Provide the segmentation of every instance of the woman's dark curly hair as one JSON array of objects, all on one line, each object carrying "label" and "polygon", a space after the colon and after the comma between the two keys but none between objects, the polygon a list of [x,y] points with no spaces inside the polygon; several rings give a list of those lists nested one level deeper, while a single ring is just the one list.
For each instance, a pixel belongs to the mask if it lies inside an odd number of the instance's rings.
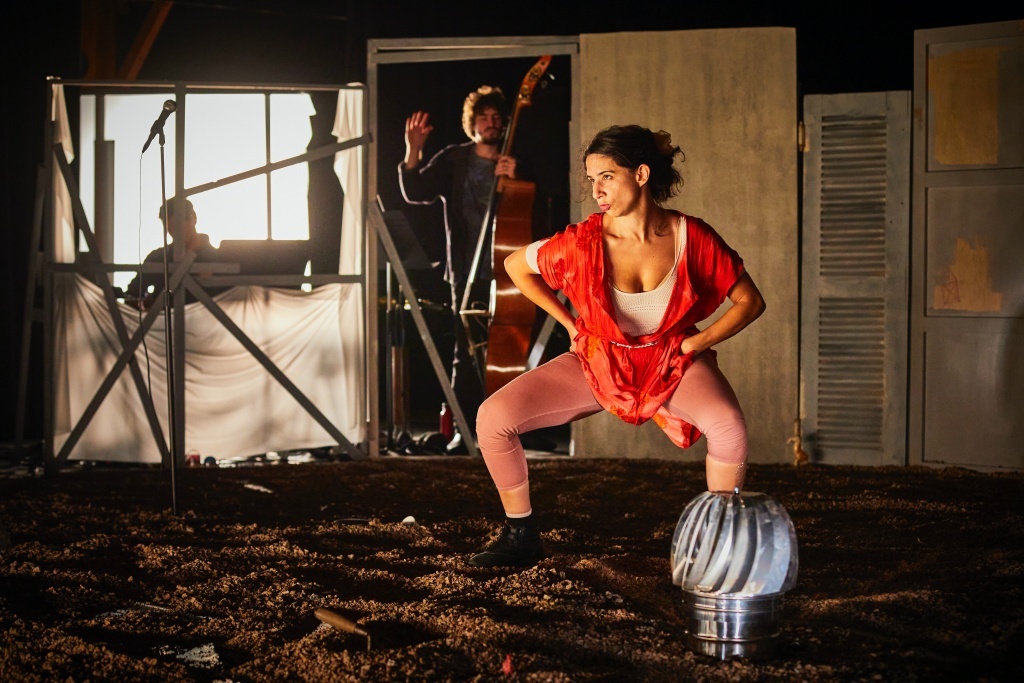
[{"label": "woman's dark curly hair", "polygon": [[593,154],[608,156],[619,166],[633,170],[645,163],[650,169],[650,176],[647,184],[655,202],[661,204],[676,194],[683,183],[682,176],[673,165],[676,155],[680,155],[680,161],[686,158],[679,146],[673,146],[670,134],[662,129],[656,133],[639,125],[614,125],[599,131],[586,148],[583,155],[584,168],[587,157]]}]

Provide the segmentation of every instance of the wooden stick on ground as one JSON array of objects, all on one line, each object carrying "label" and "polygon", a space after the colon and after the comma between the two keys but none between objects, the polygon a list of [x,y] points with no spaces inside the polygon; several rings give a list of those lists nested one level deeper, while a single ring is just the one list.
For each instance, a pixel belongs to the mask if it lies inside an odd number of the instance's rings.
[{"label": "wooden stick on ground", "polygon": [[368,633],[354,622],[337,613],[330,609],[321,607],[315,611],[315,615],[319,620],[336,628],[352,633],[366,637],[367,641],[367,650],[371,650],[371,639]]}]

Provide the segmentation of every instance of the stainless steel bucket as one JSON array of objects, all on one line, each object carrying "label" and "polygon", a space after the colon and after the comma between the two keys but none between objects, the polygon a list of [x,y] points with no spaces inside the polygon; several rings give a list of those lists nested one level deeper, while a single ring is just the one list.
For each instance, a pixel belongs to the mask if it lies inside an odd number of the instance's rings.
[{"label": "stainless steel bucket", "polygon": [[683,590],[683,609],[686,626],[687,646],[695,652],[724,660],[736,656],[754,660],[768,658],[774,655],[784,604],[784,593],[748,596],[717,595]]}]

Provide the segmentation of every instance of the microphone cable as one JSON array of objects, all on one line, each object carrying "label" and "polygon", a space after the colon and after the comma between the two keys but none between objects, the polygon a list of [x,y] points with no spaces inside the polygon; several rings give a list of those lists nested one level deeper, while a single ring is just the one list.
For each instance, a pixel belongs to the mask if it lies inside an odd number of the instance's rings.
[{"label": "microphone cable", "polygon": [[[142,247],[142,196],[143,154],[139,154],[139,167],[137,177],[139,178],[138,193],[137,236],[137,260],[140,266],[138,278],[138,293],[136,304],[138,330],[142,330],[144,309],[142,304],[145,300],[146,289],[144,281],[144,273],[143,269],[145,264],[141,251]],[[141,336],[141,343],[145,360],[146,372],[146,389],[151,403],[153,399],[152,390],[150,358],[147,343],[148,331]]]}]

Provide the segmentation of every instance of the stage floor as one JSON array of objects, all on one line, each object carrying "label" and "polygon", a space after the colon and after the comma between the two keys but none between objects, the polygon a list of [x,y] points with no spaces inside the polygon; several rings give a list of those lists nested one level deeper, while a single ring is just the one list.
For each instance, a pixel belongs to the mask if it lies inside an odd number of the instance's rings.
[{"label": "stage floor", "polygon": [[[798,533],[799,576],[785,598],[775,655],[764,661],[720,662],[687,649],[680,589],[671,583],[668,560],[672,536],[682,509],[704,489],[702,464],[669,461],[584,459],[552,454],[530,454],[531,488],[548,556],[527,570],[473,568],[465,561],[496,529],[502,510],[483,462],[463,456],[392,456],[353,461],[264,462],[262,467],[188,467],[171,474],[158,468],[76,467],[50,477],[0,477],[0,668],[6,680],[240,680],[253,681],[534,680],[557,681],[1017,681],[1024,633],[1024,473],[983,473],[956,468],[751,465],[747,489],[771,495],[785,507]],[[358,623],[371,639],[323,625],[313,613],[324,606]]]}]

